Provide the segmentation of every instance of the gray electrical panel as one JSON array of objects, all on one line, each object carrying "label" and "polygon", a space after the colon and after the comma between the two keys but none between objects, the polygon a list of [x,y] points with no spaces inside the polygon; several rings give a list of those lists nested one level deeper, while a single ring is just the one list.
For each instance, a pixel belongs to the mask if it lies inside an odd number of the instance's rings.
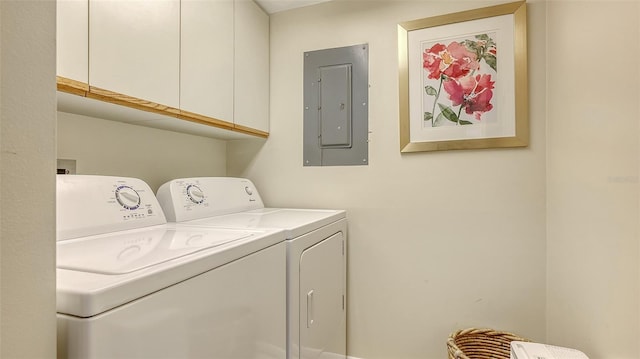
[{"label": "gray electrical panel", "polygon": [[353,46],[305,52],[304,57],[304,137],[303,161],[305,166],[368,165],[368,44]]}]

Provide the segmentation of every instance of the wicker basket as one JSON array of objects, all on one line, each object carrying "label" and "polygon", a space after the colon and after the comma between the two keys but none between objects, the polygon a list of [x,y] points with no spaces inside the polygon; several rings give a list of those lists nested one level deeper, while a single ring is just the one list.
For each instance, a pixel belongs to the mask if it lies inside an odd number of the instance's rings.
[{"label": "wicker basket", "polygon": [[447,340],[448,355],[449,359],[510,359],[510,345],[511,341],[530,341],[527,339],[519,337],[511,333],[492,330],[493,329],[485,329],[469,328],[452,333]]}]

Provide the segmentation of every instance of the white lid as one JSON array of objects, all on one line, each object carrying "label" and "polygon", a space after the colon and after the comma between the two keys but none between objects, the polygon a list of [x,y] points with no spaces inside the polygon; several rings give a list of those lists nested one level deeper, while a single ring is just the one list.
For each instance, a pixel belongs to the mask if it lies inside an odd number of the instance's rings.
[{"label": "white lid", "polygon": [[147,229],[119,232],[85,238],[63,241],[57,245],[57,268],[104,274],[125,274],[220,245],[233,241],[250,237],[256,234],[244,231],[218,230],[214,231],[197,228],[185,229],[179,229],[163,226],[157,226]]},{"label": "white lid", "polygon": [[[57,297],[57,312],[80,317],[90,317],[150,294],[281,242],[284,240],[284,232],[275,230],[245,230],[201,227],[167,224],[148,228],[58,242]],[[127,249],[137,245],[141,249]]]},{"label": "white lid", "polygon": [[346,217],[346,212],[342,210],[298,209],[276,208],[263,208],[254,210],[237,213],[218,216],[185,222],[183,224],[206,226],[236,228],[251,228],[262,229],[271,228],[284,230],[286,239],[292,239],[337,221]]}]

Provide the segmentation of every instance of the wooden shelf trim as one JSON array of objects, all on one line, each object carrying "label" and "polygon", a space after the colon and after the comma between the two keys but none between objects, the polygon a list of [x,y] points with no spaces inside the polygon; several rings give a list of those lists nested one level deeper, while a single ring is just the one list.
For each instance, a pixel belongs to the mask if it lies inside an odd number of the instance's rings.
[{"label": "wooden shelf trim", "polygon": [[179,110],[178,118],[188,121],[216,127],[228,130],[234,130],[234,124],[221,120],[182,110]]},{"label": "wooden shelf trim", "polygon": [[89,85],[85,83],[70,79],[59,76],[57,76],[57,90],[60,91],[85,97],[89,89]]},{"label": "wooden shelf trim", "polygon": [[267,132],[244,126],[240,125],[234,124],[234,131],[247,134],[256,136],[264,138],[267,138],[270,134]]},{"label": "wooden shelf trim", "polygon": [[91,86],[85,83],[63,77],[57,76],[57,90],[63,92],[131,108],[143,111],[155,113],[179,119],[236,132],[263,138],[267,138],[270,134],[267,132],[235,124],[214,118],[182,110],[137,98],[111,91]]},{"label": "wooden shelf trim", "polygon": [[159,114],[171,117],[177,117],[180,111],[179,109],[174,108],[148,101],[122,94],[99,88],[90,86],[86,97],[123,106],[129,107],[135,109]]}]

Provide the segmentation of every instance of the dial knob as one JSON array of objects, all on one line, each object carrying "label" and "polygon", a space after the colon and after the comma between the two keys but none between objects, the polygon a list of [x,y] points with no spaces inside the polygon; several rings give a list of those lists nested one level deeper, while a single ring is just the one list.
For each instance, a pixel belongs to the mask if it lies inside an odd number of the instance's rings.
[{"label": "dial knob", "polygon": [[203,202],[205,197],[203,192],[198,186],[194,185],[189,185],[187,188],[186,193],[187,191],[187,197],[194,203],[199,204]]},{"label": "dial knob", "polygon": [[134,210],[140,207],[141,199],[139,195],[133,188],[128,186],[124,185],[118,187],[115,192],[117,202],[124,208],[130,210]]}]

